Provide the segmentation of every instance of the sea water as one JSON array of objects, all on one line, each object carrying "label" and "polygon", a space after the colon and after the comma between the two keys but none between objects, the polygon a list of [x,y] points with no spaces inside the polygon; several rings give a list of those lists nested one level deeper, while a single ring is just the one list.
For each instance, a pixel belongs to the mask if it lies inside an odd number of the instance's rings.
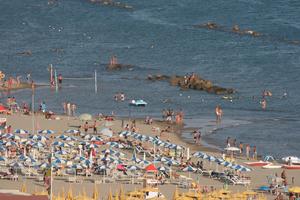
[{"label": "sea water", "polygon": [[[93,79],[80,80],[76,79],[64,80],[62,89],[57,92],[48,88],[38,88],[35,94],[36,106],[42,101],[46,102],[48,109],[58,113],[62,112],[62,102],[69,101],[78,104],[78,113],[109,114],[113,111],[116,115],[143,117],[147,116],[160,117],[162,109],[167,108],[184,111],[187,125],[191,119],[199,119],[199,123],[193,121],[193,126],[203,127],[205,140],[221,147],[228,136],[257,147],[259,154],[270,154],[278,156],[296,155],[300,157],[300,114],[300,95],[299,91],[300,77],[300,45],[288,42],[300,39],[300,3],[296,1],[229,0],[225,1],[180,0],[164,1],[127,0],[123,2],[133,6],[133,10],[128,10],[90,3],[86,0],[60,0],[50,4],[45,0],[13,0],[7,1],[1,0],[0,5],[0,68],[8,75],[21,75],[24,81],[28,72],[38,83],[48,83],[49,75],[47,68],[52,63],[58,74],[71,78],[78,77],[91,79],[96,69],[98,78],[98,93],[95,95]],[[152,82],[145,80],[148,74],[184,75],[193,71],[221,86],[235,88],[238,92],[232,102],[224,100],[219,96],[200,91],[183,91],[164,82]],[[230,32],[195,28],[191,25],[207,23],[208,21],[215,22],[228,31],[236,24],[242,29],[251,29],[264,35],[260,37],[234,34]],[[120,63],[133,65],[132,70],[106,71],[105,67],[111,55],[116,55]],[[224,110],[223,127],[206,128],[215,120],[214,109],[218,103]],[[264,89],[272,90],[273,96],[267,99],[267,110],[262,110],[260,106],[261,94]],[[20,101],[31,102],[31,90],[26,90],[11,93]],[[128,106],[128,100],[142,98],[149,103],[145,108],[133,108]],[[116,92],[125,92],[127,100],[121,103],[112,101]],[[33,53],[30,57],[16,54],[29,50]],[[2,94],[2,101],[6,100],[6,94]]]}]

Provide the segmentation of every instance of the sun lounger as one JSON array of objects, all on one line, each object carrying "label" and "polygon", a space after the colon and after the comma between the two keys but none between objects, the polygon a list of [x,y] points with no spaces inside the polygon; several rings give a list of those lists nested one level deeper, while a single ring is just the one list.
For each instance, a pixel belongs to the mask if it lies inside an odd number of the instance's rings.
[{"label": "sun lounger", "polygon": [[68,177],[67,182],[71,182],[72,183],[76,182],[76,177]]}]

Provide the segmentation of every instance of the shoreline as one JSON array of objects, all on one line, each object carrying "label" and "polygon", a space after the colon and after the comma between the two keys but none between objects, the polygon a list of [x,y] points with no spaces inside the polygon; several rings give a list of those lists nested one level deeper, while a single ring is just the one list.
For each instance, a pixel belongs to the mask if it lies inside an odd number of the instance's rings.
[{"label": "shoreline", "polygon": [[[7,92],[20,90],[31,89],[32,87],[31,83],[22,82],[21,84],[20,82],[20,85],[12,87],[13,88],[2,87],[1,85],[0,89],[0,92]],[[42,87],[49,86],[49,84],[41,83],[35,83],[35,87]]]}]

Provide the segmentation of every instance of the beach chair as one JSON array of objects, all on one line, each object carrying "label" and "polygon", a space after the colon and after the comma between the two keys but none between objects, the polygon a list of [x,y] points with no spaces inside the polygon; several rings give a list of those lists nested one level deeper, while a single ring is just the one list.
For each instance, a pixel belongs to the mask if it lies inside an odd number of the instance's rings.
[{"label": "beach chair", "polygon": [[68,177],[67,182],[73,183],[76,182],[76,177]]}]

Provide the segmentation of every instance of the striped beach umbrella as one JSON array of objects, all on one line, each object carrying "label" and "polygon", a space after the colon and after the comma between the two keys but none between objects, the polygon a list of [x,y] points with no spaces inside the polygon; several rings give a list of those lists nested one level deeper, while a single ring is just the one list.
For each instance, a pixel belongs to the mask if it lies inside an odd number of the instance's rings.
[{"label": "striped beach umbrella", "polygon": [[38,133],[41,134],[54,134],[55,132],[51,130],[47,129],[45,130],[39,130]]},{"label": "striped beach umbrella", "polygon": [[164,163],[169,166],[175,165],[179,165],[180,163],[177,161],[174,160],[170,160],[165,162]]},{"label": "striped beach umbrella", "polygon": [[7,158],[2,156],[0,156],[0,161],[5,161],[6,163],[7,159]]},{"label": "striped beach umbrella", "polygon": [[32,145],[34,148],[40,148],[44,147],[44,144],[40,142],[37,142]]},{"label": "striped beach umbrella", "polygon": [[21,139],[20,136],[16,135],[11,135],[13,136],[8,137],[8,139],[15,140],[20,140]]},{"label": "striped beach umbrella", "polygon": [[248,172],[253,171],[249,168],[245,167],[242,167],[237,170],[238,171],[244,172]]},{"label": "striped beach umbrella", "polygon": [[92,136],[92,138],[91,136],[89,140],[92,141],[102,141],[104,140],[100,137],[96,136]]},{"label": "striped beach umbrella", "polygon": [[62,155],[67,155],[67,152],[63,150],[55,152],[55,154]]},{"label": "striped beach umbrella", "polygon": [[127,167],[127,170],[132,171],[140,170],[142,168],[137,167],[139,166],[133,165],[131,165]]},{"label": "striped beach umbrella", "polygon": [[9,141],[5,143],[5,145],[6,147],[11,146],[17,146],[17,143],[16,143],[12,141]]},{"label": "striped beach umbrella", "polygon": [[30,133],[26,130],[22,129],[16,129],[14,132],[14,133],[19,134],[27,134]]},{"label": "striped beach umbrella", "polygon": [[62,144],[63,143],[59,141],[55,141],[53,144],[53,146],[58,146]]},{"label": "striped beach umbrella", "polygon": [[183,169],[182,170],[182,171],[187,172],[195,172],[197,169],[191,166],[188,166]]},{"label": "striped beach umbrella", "polygon": [[78,130],[72,129],[68,129],[70,130],[66,130],[65,133],[72,134],[77,134],[81,132]]}]

